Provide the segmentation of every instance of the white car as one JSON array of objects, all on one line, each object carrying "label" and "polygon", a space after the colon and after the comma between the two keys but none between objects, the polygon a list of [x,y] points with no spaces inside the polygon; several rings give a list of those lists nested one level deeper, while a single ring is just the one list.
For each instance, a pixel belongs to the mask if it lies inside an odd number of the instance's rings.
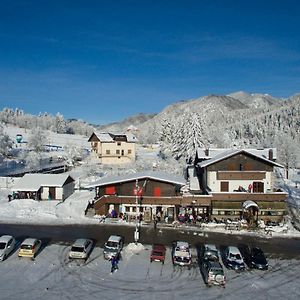
[{"label": "white car", "polygon": [[123,242],[124,242],[122,237],[117,235],[111,235],[106,243],[105,242],[103,254],[105,259],[110,259],[114,256],[118,258],[120,257],[120,254],[123,247]]},{"label": "white car", "polygon": [[183,241],[178,241],[173,244],[172,255],[172,260],[174,265],[186,266],[190,266],[192,263],[192,258],[190,248],[188,243]]},{"label": "white car", "polygon": [[72,259],[87,259],[92,249],[93,245],[93,241],[89,239],[77,239],[72,246],[69,253],[69,258]]},{"label": "white car", "polygon": [[245,270],[245,263],[242,256],[240,251],[237,247],[233,246],[228,246],[225,251],[225,265],[229,268],[236,270]]},{"label": "white car", "polygon": [[14,238],[12,236],[8,235],[4,235],[0,237],[0,260],[2,261],[6,259],[8,255],[12,252],[15,247],[16,242]]}]

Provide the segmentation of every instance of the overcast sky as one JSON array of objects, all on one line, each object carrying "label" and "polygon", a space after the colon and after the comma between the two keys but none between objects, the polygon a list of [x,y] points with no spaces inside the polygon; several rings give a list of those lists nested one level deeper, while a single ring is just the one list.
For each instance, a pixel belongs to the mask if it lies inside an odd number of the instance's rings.
[{"label": "overcast sky", "polygon": [[154,0],[124,1],[28,0],[0,0],[0,109],[5,107],[20,108],[30,113],[48,112],[54,114],[61,112],[65,118],[78,118],[98,124],[119,120],[139,112],[151,113],[160,111],[169,104],[184,99],[195,98],[210,94],[226,94],[236,91],[267,93],[277,97],[287,97],[300,91],[300,1],[258,1],[228,0],[224,1]]}]

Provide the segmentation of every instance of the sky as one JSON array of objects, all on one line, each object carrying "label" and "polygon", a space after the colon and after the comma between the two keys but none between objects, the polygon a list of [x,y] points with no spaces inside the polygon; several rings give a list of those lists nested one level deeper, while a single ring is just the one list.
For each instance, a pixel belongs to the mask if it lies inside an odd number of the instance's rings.
[{"label": "sky", "polygon": [[287,97],[300,92],[300,1],[212,0],[171,0],[132,1],[54,0],[0,0],[0,107],[21,108],[27,113],[36,114],[43,112],[54,114],[60,112],[66,118],[75,118],[96,124],[118,121],[138,113],[158,113],[168,105],[181,100],[196,98],[211,94],[227,94],[238,91],[253,93],[267,93],[277,97]]}]

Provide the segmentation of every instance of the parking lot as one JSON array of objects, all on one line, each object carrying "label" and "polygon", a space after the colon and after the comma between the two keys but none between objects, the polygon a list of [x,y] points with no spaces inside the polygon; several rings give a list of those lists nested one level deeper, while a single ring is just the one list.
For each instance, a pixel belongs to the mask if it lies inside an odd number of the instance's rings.
[{"label": "parking lot", "polygon": [[34,261],[24,258],[18,258],[17,250],[0,264],[0,291],[1,299],[134,299],[180,299],[184,298],[195,299],[215,299],[220,297],[227,299],[300,299],[299,274],[300,262],[299,258],[284,259],[279,256],[266,254],[269,261],[269,270],[265,271],[253,270],[248,269],[243,272],[225,269],[227,281],[226,288],[216,286],[209,288],[204,284],[195,255],[196,250],[192,248],[194,263],[190,269],[178,266],[174,268],[171,261],[171,249],[167,248],[165,265],[158,262],[150,263],[151,246],[144,245],[144,249],[136,253],[125,247],[122,253],[122,258],[119,263],[119,270],[111,275],[110,271],[111,263],[103,258],[103,249],[97,245],[86,262],[69,261],[68,256],[71,244],[49,244],[40,252]]}]

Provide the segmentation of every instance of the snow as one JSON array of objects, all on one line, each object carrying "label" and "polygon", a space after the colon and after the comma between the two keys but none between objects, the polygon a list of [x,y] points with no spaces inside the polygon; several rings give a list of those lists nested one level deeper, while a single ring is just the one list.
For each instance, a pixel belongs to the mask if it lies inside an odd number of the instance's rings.
[{"label": "snow", "polygon": [[94,197],[94,193],[87,191],[77,191],[63,202],[53,200],[39,201],[28,199],[15,199],[8,203],[8,195],[12,192],[9,190],[2,190],[0,193],[0,222],[5,223],[19,223],[50,224],[79,224],[98,223],[97,220],[85,217],[84,212],[88,204],[88,201]]},{"label": "snow", "polygon": [[269,271],[248,270],[238,273],[233,270],[224,269],[227,280],[225,289],[220,287],[206,288],[196,262],[190,270],[183,267],[173,267],[171,260],[171,249],[167,247],[165,265],[157,262],[150,263],[151,246],[146,245],[137,253],[132,253],[130,245],[123,250],[118,271],[110,274],[111,263],[103,258],[103,249],[96,245],[86,263],[68,260],[69,245],[48,244],[44,247],[34,261],[24,258],[19,259],[16,251],[1,263],[0,282],[1,289],[0,294],[2,299],[16,300],[29,299],[41,299],[45,300],[60,299],[83,299],[87,300],[102,299],[120,299],[125,300],[146,299],[158,299],[162,300],[177,299],[242,299],[247,300],[258,299],[298,299],[300,295],[300,289],[297,283],[300,261],[295,259],[286,260],[279,257],[269,256]]}]

